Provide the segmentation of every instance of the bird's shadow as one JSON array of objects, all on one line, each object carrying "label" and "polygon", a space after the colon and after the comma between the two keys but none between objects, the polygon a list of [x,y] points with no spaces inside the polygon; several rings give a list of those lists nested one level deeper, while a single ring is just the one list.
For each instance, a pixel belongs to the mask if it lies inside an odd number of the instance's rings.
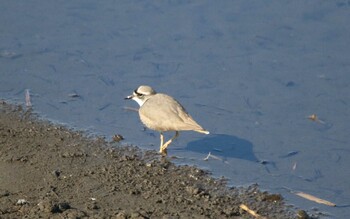
[{"label": "bird's shadow", "polygon": [[248,141],[231,135],[221,134],[212,134],[210,135],[195,141],[188,143],[185,150],[193,151],[198,153],[209,154],[214,154],[218,156],[221,156],[225,158],[233,158],[242,159],[254,162],[258,162],[258,158],[254,155],[253,150],[253,144]]}]

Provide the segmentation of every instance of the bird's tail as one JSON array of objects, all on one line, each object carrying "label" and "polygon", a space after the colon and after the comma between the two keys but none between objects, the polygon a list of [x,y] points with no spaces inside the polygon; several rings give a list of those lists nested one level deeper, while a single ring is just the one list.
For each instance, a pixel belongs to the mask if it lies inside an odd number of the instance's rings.
[{"label": "bird's tail", "polygon": [[205,134],[209,134],[210,132],[206,130],[202,129],[203,130],[194,130],[194,131]]}]

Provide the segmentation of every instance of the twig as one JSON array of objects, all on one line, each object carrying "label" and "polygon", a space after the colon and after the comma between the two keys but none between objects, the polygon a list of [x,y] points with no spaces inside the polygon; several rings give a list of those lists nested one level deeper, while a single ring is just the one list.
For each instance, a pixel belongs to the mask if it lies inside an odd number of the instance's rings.
[{"label": "twig", "polygon": [[209,152],[206,158],[202,159],[205,161],[206,161],[210,158],[211,154],[211,152]]},{"label": "twig", "polygon": [[260,215],[253,210],[249,209],[249,207],[244,204],[241,204],[239,207],[250,214],[251,215],[255,217],[256,218],[262,219],[266,219],[266,217]]},{"label": "twig", "polygon": [[326,205],[334,207],[336,206],[336,204],[331,202],[317,197],[300,191],[294,191],[291,189],[287,187],[282,187],[285,188],[287,190],[291,193],[303,198],[307,199],[311,201],[313,201],[317,203]]},{"label": "twig", "polygon": [[337,205],[331,202],[314,196],[303,192],[293,192],[294,194],[309,200],[312,201],[322,204],[334,207]]}]

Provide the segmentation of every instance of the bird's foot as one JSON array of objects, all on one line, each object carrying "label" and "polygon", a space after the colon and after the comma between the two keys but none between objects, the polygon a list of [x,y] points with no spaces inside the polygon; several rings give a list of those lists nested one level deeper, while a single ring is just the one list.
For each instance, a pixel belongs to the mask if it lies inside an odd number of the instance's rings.
[{"label": "bird's foot", "polygon": [[162,148],[162,146],[159,152],[162,156],[167,156],[167,149],[166,148]]}]

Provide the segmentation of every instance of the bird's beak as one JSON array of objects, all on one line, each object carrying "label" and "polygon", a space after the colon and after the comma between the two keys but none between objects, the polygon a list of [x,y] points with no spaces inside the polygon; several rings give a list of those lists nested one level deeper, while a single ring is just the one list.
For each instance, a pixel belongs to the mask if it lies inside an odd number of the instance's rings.
[{"label": "bird's beak", "polygon": [[134,95],[130,95],[124,98],[126,100],[132,99],[134,96]]}]

